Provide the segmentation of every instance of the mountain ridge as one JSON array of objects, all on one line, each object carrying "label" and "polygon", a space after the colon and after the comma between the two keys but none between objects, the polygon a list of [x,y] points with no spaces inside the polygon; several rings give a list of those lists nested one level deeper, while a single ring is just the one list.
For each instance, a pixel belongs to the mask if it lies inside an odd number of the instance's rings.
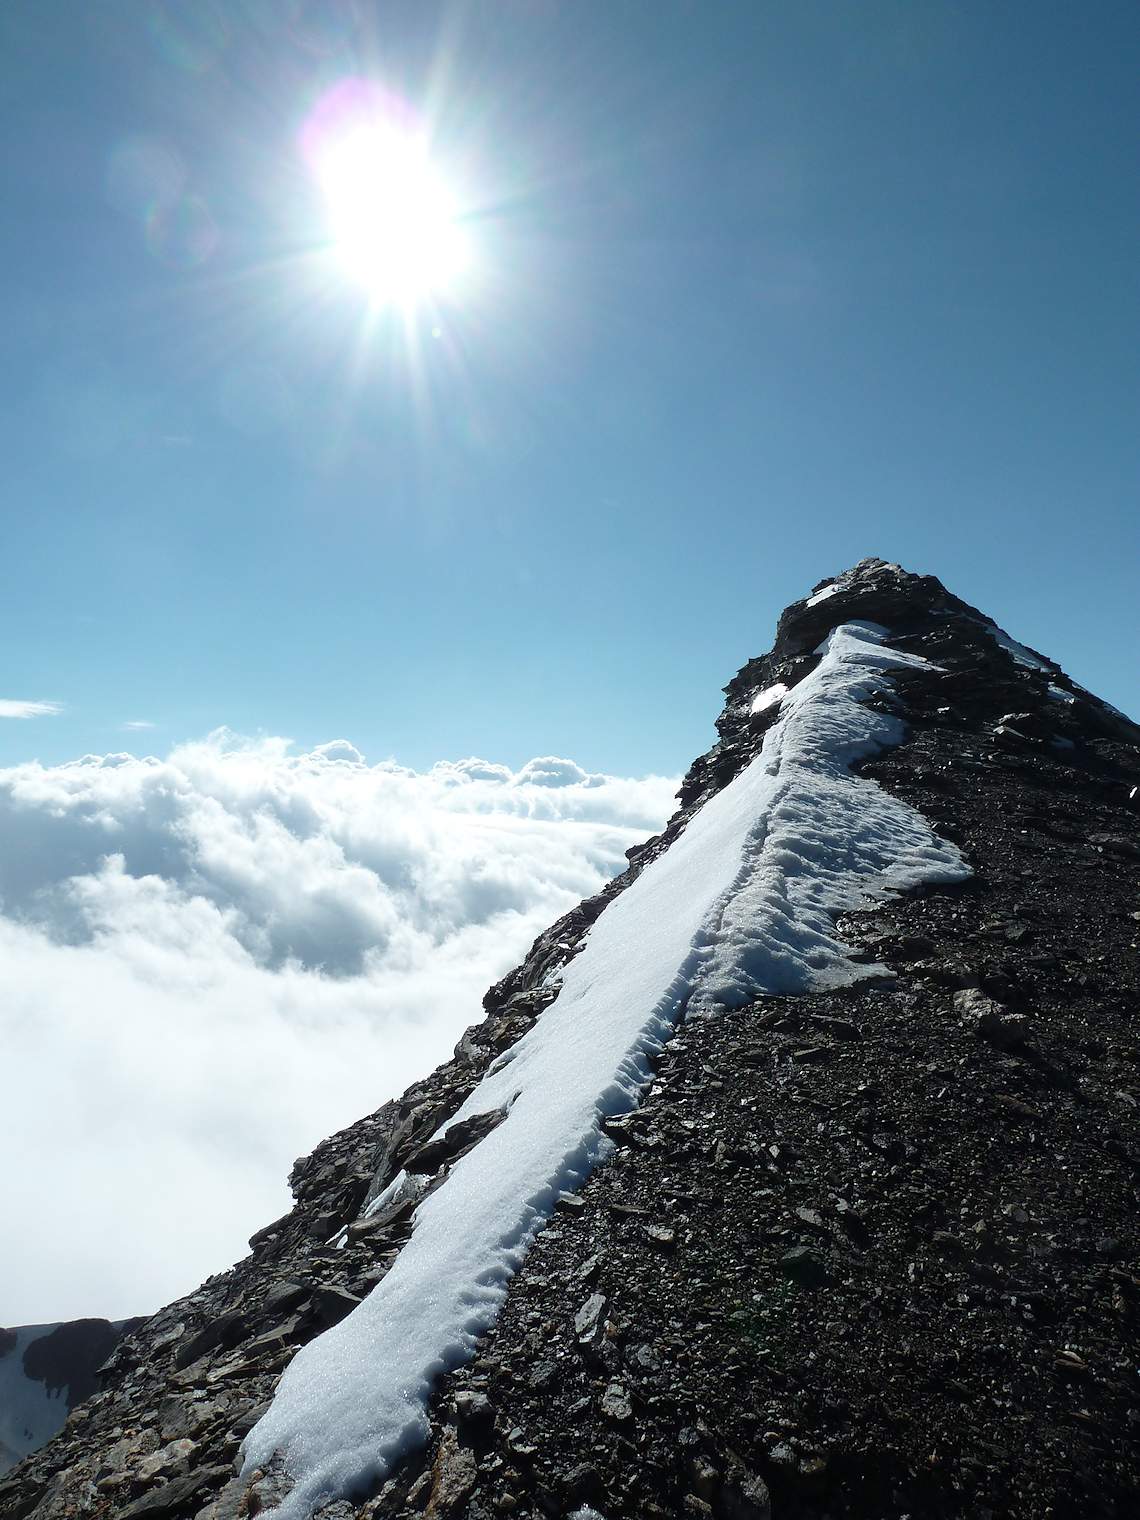
[{"label": "mountain ridge", "polygon": [[[1124,1467],[1118,1371],[1103,1370],[1086,1347],[1053,1355],[1064,1381],[1113,1410],[1107,1439],[1088,1421],[1027,1460],[950,1450],[975,1388],[947,1364],[898,1383],[942,1412],[884,1459],[881,1423],[858,1363],[859,1323],[843,1315],[875,1275],[934,1314],[924,1275],[1031,1339],[1048,1322],[1036,1287],[999,1291],[1010,1271],[1003,1231],[1033,1221],[1032,1205],[1018,1198],[979,1203],[972,1239],[939,1201],[949,1182],[914,1206],[921,1226],[895,1221],[890,1198],[860,1207],[858,1188],[834,1186],[840,1152],[852,1176],[933,1168],[865,1069],[872,1046],[884,1068],[911,1084],[913,1055],[897,1030],[920,1014],[931,1024],[923,1076],[956,1094],[955,1062],[1011,1091],[986,1091],[985,1120],[1020,1154],[1023,1128],[1047,1123],[1024,1084],[1041,1083],[1058,1105],[1082,1092],[1058,1030],[1090,1026],[1090,999],[1063,957],[1025,947],[1066,934],[1068,881],[1051,896],[1032,880],[1034,854],[1079,855],[1109,913],[1101,937],[1122,989],[1107,1015],[1126,1045],[1136,975],[1123,965],[1139,849],[1135,811],[1140,731],[931,578],[873,559],[822,583],[782,617],[770,654],[748,662],[727,688],[717,744],[690,769],[664,833],[631,851],[630,870],[538,937],[523,965],[487,993],[487,1018],[462,1036],[454,1058],[398,1100],[325,1142],[294,1167],[292,1212],[251,1237],[252,1258],[155,1316],[116,1350],[101,1393],[0,1489],[13,1516],[170,1514],[214,1519],[272,1509],[292,1488],[283,1462],[234,1473],[238,1445],[265,1414],[266,1397],[297,1347],[354,1311],[398,1256],[424,1192],[374,1207],[400,1172],[445,1184],[448,1172],[484,1136],[447,1125],[488,1069],[534,1027],[591,926],[761,753],[786,701],[819,666],[818,643],[843,624],[884,623],[890,648],[917,662],[891,669],[890,686],[867,694],[868,714],[906,720],[907,736],[856,768],[958,845],[974,874],[853,912],[840,921],[843,939],[877,972],[843,988],[766,994],[712,1018],[694,1018],[660,1050],[646,1095],[624,1120],[602,1116],[613,1154],[561,1203],[513,1278],[498,1321],[473,1362],[450,1371],[432,1398],[426,1438],[367,1495],[329,1493],[315,1512],[329,1515],[567,1513],[594,1504],[605,1514],[1065,1514],[1062,1469],[1083,1513],[1123,1513]],[[691,1255],[724,1291],[740,1279],[714,1250],[700,1221],[743,1177],[754,1185],[735,1203],[741,1218],[763,1198],[768,1224],[751,1217],[741,1257],[754,1257],[759,1301],[653,1321],[653,1297]],[[1130,1315],[1135,1280],[1120,1201],[1103,1166],[1089,1185],[1109,1222],[1091,1239],[1112,1314]],[[821,1301],[832,1308],[837,1342],[793,1372],[795,1339]],[[810,1370],[822,1357],[858,1392],[859,1419],[834,1413]],[[1000,944],[1028,963],[1004,968],[985,925],[1015,889],[1024,910],[1006,924]],[[1107,1170],[1123,1174],[1136,1158],[1125,1123],[1106,1139]],[[767,1404],[739,1389],[714,1417],[717,1382],[768,1383]],[[682,1115],[687,1093],[720,1114],[705,1155],[690,1139],[710,1130],[702,1114]],[[677,1396],[673,1340],[706,1384]],[[1020,1349],[1021,1406],[1050,1408]],[[1063,1154],[1087,1172],[1079,1126],[1066,1106]],[[926,1429],[948,1443],[922,1472],[915,1447]],[[829,1139],[831,1160],[795,1128],[806,1114]],[[744,1133],[720,1096],[731,1089],[756,1133]],[[808,1414],[790,1418],[778,1392],[791,1383]],[[662,1181],[662,1161],[690,1174],[688,1187]],[[1109,1048],[1091,1058],[1127,1081]],[[869,1130],[831,1117],[869,1110]],[[910,1243],[899,1290],[894,1245]],[[1039,1277],[1057,1250],[1029,1257]],[[1083,1475],[1100,1471],[1103,1507]],[[771,1329],[766,1294],[788,1324]],[[839,1097],[832,1088],[849,1069],[856,1081]]]}]

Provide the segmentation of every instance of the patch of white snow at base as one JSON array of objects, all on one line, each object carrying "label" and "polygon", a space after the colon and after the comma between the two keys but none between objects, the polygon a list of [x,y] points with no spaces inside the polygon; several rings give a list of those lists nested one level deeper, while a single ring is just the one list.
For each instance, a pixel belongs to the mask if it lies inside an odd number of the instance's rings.
[{"label": "patch of white snow at base", "polygon": [[779,682],[758,693],[751,703],[750,714],[756,714],[766,710],[782,701],[789,689],[785,683]]},{"label": "patch of white snow at base", "polygon": [[887,686],[891,667],[921,667],[925,661],[883,646],[884,630],[869,624],[844,624],[831,634],[821,664],[788,694],[758,756],[690,819],[686,828],[596,919],[581,951],[565,968],[560,994],[513,1049],[508,1064],[486,1075],[445,1127],[468,1115],[506,1107],[509,1116],[453,1167],[445,1182],[418,1206],[413,1234],[373,1293],[341,1323],[296,1353],[267,1412],[246,1439],[245,1472],[282,1453],[295,1487],[274,1513],[282,1520],[302,1520],[322,1501],[364,1491],[428,1433],[426,1405],[439,1375],[470,1357],[502,1305],[510,1279],[561,1191],[576,1189],[611,1146],[599,1130],[601,1117],[633,1108],[649,1076],[647,1057],[661,1046],[692,999],[694,1009],[853,980],[882,969],[852,964],[834,932],[833,917],[887,892],[969,874],[955,846],[938,839],[922,816],[848,768],[853,761],[901,738],[899,721],[860,704]]}]

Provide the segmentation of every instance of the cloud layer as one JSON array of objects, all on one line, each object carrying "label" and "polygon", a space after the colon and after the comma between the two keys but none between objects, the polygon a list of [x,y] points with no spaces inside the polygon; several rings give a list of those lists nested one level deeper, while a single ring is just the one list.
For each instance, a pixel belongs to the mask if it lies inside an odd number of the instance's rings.
[{"label": "cloud layer", "polygon": [[247,1235],[289,1206],[284,1179],[293,1158],[431,1069],[479,1016],[482,991],[520,959],[540,929],[624,866],[624,849],[659,828],[672,808],[676,779],[629,780],[587,773],[570,760],[540,756],[517,772],[478,759],[444,762],[421,774],[388,762],[371,766],[344,740],[297,756],[283,740],[243,742],[222,731],[160,759],[113,754],[47,768],[35,763],[0,770],[0,949],[7,984],[0,1009],[4,1062],[0,1212],[21,1247],[0,1265],[0,1323],[38,1322],[90,1313],[118,1317],[151,1310],[242,1254]]}]

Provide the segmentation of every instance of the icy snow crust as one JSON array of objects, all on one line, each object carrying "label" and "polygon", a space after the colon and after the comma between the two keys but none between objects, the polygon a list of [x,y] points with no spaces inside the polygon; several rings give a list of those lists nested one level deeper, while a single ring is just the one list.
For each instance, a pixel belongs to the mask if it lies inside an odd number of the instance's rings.
[{"label": "icy snow crust", "polygon": [[902,737],[900,721],[859,704],[889,686],[887,671],[925,662],[884,646],[885,629],[852,622],[831,633],[818,668],[789,692],[757,758],[692,817],[683,833],[596,920],[581,952],[566,967],[560,995],[447,1122],[502,1107],[509,1114],[418,1208],[414,1232],[377,1288],[347,1319],[299,1351],[282,1377],[274,1402],[246,1440],[246,1472],[282,1452],[295,1487],[274,1513],[282,1520],[303,1520],[319,1502],[360,1491],[428,1435],[426,1405],[439,1374],[469,1358],[503,1302],[508,1282],[562,1190],[578,1188],[609,1147],[598,1120],[634,1107],[649,1075],[647,1056],[659,1049],[687,1008],[706,1012],[766,993],[783,993],[848,982],[882,969],[851,964],[834,932],[833,916],[892,890],[969,874],[956,848],[936,837],[922,816],[848,769],[851,763]]}]

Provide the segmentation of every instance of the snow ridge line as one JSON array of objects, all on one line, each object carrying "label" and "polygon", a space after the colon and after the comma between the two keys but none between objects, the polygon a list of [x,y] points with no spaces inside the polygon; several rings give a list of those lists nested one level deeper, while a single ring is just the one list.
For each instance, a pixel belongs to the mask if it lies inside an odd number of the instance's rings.
[{"label": "snow ridge line", "polygon": [[685,1011],[708,1013],[770,993],[803,991],[882,972],[850,962],[834,932],[835,914],[924,881],[957,879],[969,873],[955,847],[937,838],[922,816],[849,769],[853,762],[902,738],[900,720],[861,705],[868,696],[888,689],[890,668],[928,666],[921,658],[884,647],[885,629],[851,622],[831,632],[815,670],[788,693],[757,757],[692,817],[684,831],[600,914],[565,971],[559,996],[445,1124],[499,1107],[508,1117],[454,1165],[445,1182],[419,1205],[411,1237],[372,1294],[341,1323],[297,1352],[282,1378],[272,1405],[246,1439],[245,1473],[281,1454],[295,1486],[273,1513],[281,1520],[304,1520],[321,1502],[366,1491],[429,1432],[426,1408],[438,1376],[470,1357],[502,1305],[509,1281],[562,1191],[577,1188],[612,1147],[599,1128],[602,1117],[634,1108],[651,1074],[649,1063]]}]

